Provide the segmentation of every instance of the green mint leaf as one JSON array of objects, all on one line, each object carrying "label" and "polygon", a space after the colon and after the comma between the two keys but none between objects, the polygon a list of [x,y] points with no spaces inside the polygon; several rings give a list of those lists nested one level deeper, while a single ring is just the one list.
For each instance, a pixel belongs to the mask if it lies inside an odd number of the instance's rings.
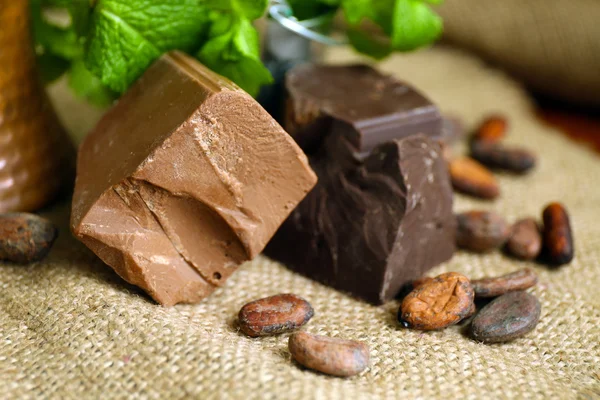
[{"label": "green mint leaf", "polygon": [[316,0],[319,2],[325,4],[329,6],[335,7],[339,7],[341,4],[343,0]]},{"label": "green mint leaf", "polygon": [[200,0],[98,0],[92,15],[92,24],[89,33],[85,64],[91,72],[100,77],[103,84],[120,93],[124,92],[145,70],[148,66],[164,52],[175,49],[189,52],[199,47],[203,40],[206,29],[208,14],[205,5]]},{"label": "green mint leaf", "polygon": [[365,18],[372,18],[374,13],[373,2],[372,0],[342,0],[342,9],[343,7],[345,17],[349,24],[354,25],[358,24]]},{"label": "green mint leaf", "polygon": [[264,13],[269,1],[270,0],[207,0],[207,6],[212,10],[236,15],[249,20],[254,20],[261,17]]},{"label": "green mint leaf", "polygon": [[108,106],[116,99],[117,94],[109,89],[101,83],[101,81],[86,68],[82,59],[73,62],[70,70],[68,76],[69,85],[77,96],[85,99],[91,103],[100,106]]},{"label": "green mint leaf", "polygon": [[88,30],[93,9],[90,5],[90,0],[72,0],[68,2],[67,9],[71,17],[72,22],[72,26],[74,30],[78,36],[83,37],[87,36]]},{"label": "green mint leaf", "polygon": [[429,44],[439,37],[442,31],[443,27],[441,18],[431,10],[429,6],[420,0],[397,0],[393,12],[393,17],[391,39],[394,50],[403,51],[409,51]]},{"label": "green mint leaf", "polygon": [[[80,0],[41,0],[41,2],[42,6],[59,7],[68,7],[73,2],[78,1]],[[82,1],[86,2],[89,0],[84,0]],[[40,0],[33,0],[36,1],[40,2]]]},{"label": "green mint leaf", "polygon": [[40,74],[44,83],[50,83],[57,79],[61,76],[69,69],[70,65],[70,61],[60,57],[47,53],[43,53],[37,57],[37,64],[39,68]]},{"label": "green mint leaf", "polygon": [[90,71],[100,77],[101,81],[112,89],[121,93],[125,91],[133,81],[137,79],[150,64],[161,55],[160,50],[147,40],[138,32],[130,26],[122,22],[120,18],[108,11],[101,10],[94,13],[85,62]]},{"label": "green mint leaf", "polygon": [[36,42],[42,49],[42,53],[53,55],[67,60],[71,60],[82,56],[83,50],[81,43],[74,30],[69,27],[66,28],[54,25],[47,21],[42,14],[42,4],[41,0],[33,0],[31,3],[31,10],[33,30],[33,34]]},{"label": "green mint leaf", "polygon": [[[410,51],[426,45],[434,41],[440,34],[442,30],[442,20],[430,8],[428,4],[438,4],[444,0],[342,0],[342,6],[347,20],[351,26],[348,33],[349,40],[356,50],[378,59],[386,56],[390,51]],[[364,19],[368,19],[378,25],[391,41],[391,46],[375,36],[371,37],[356,28]]]},{"label": "green mint leaf", "polygon": [[393,28],[393,11],[397,0],[372,0],[371,3],[371,10],[368,18],[381,28],[386,35],[391,35]]},{"label": "green mint leaf", "polygon": [[329,1],[329,2],[317,0],[288,0],[288,3],[292,9],[294,17],[300,21],[310,19],[331,13],[339,6],[340,0]]},{"label": "green mint leaf", "polygon": [[243,89],[253,96],[257,95],[261,85],[272,83],[272,77],[260,59],[259,42],[258,34],[249,20],[232,18],[231,14],[219,14],[215,18],[211,32],[211,37],[197,54],[197,58],[207,66],[217,72],[227,77],[236,83]]},{"label": "green mint leaf", "polygon": [[74,30],[69,28],[62,28],[42,22],[38,27],[39,31],[38,34],[40,38],[39,42],[43,47],[46,52],[70,60],[83,56],[83,48]]},{"label": "green mint leaf", "polygon": [[382,59],[388,56],[392,51],[389,41],[385,42],[362,31],[351,26],[347,31],[347,35],[351,45],[359,52],[378,60]]}]

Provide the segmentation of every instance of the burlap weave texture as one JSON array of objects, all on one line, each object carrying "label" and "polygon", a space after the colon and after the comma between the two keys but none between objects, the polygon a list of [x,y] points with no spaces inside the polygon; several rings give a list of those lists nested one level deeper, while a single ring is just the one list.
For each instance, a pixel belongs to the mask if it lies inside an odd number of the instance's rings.
[{"label": "burlap weave texture", "polygon": [[437,9],[444,20],[444,37],[452,42],[475,52],[500,65],[538,91],[579,104],[584,104],[598,108],[600,104],[600,28],[600,3],[596,0],[459,0],[448,0]]},{"label": "burlap weave texture", "polygon": [[[533,290],[543,305],[541,321],[534,332],[509,344],[482,345],[463,336],[464,325],[429,333],[401,329],[396,322],[397,301],[380,307],[370,306],[297,275],[263,257],[244,265],[224,286],[200,304],[163,308],[123,281],[70,236],[67,225],[68,205],[59,206],[47,213],[60,224],[61,236],[50,256],[40,264],[27,267],[0,265],[0,398],[266,399],[525,398],[600,398],[600,227],[599,158],[587,149],[579,147],[538,122],[531,112],[529,102],[518,85],[470,56],[450,49],[439,48],[405,56],[395,56],[380,67],[415,84],[439,103],[444,111],[461,116],[470,127],[488,112],[501,112],[510,116],[511,134],[508,140],[535,149],[540,157],[539,167],[528,177],[499,176],[503,195],[493,204],[456,196],[456,211],[479,207],[498,211],[511,220],[527,215],[540,216],[543,205],[552,200],[563,201],[571,212],[576,241],[576,258],[570,265],[555,269],[531,263],[514,261],[498,253],[482,256],[459,252],[451,261],[431,271],[431,275],[446,271],[459,271],[473,278],[506,273],[528,265],[537,270],[541,283]],[[281,292],[293,292],[310,300],[316,313],[305,329],[310,332],[366,341],[371,348],[372,366],[358,377],[347,379],[332,378],[303,369],[290,360],[286,335],[255,339],[246,338],[234,328],[237,312],[246,301]],[[335,50],[327,57],[342,62],[356,59],[345,50]]]}]

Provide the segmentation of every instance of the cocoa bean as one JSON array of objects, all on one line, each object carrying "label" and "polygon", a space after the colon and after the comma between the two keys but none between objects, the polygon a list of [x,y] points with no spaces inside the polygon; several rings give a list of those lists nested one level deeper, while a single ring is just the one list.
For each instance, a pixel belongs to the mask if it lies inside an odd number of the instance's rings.
[{"label": "cocoa bean", "polygon": [[476,297],[486,298],[499,296],[512,291],[521,291],[529,288],[533,286],[537,283],[537,276],[534,271],[529,268],[525,268],[518,271],[500,276],[496,277],[489,277],[471,281],[472,286]]},{"label": "cocoa bean", "polygon": [[413,289],[415,289],[423,284],[427,283],[433,280],[434,278],[426,276],[424,277],[422,277],[412,282]]},{"label": "cocoa bean", "polygon": [[6,213],[0,215],[0,260],[10,261],[15,263],[26,264],[41,260],[48,254],[58,234],[58,230],[53,223],[46,219],[33,214],[25,213]]},{"label": "cocoa bean", "polygon": [[461,157],[452,160],[449,164],[449,170],[453,187],[457,190],[466,194],[486,199],[495,199],[500,193],[498,184],[492,173],[481,164],[469,157]]},{"label": "cocoa bean", "polygon": [[456,241],[458,246],[462,248],[477,252],[486,252],[498,248],[504,244],[508,238],[510,233],[510,228],[503,218],[496,213],[484,211],[472,211],[463,213],[457,215],[457,224]]},{"label": "cocoa bean", "polygon": [[536,297],[526,292],[520,291],[505,294],[495,299],[480,310],[474,318],[471,325],[471,336],[476,340],[486,343],[506,342],[522,336],[533,330],[538,323],[541,312],[541,305]]},{"label": "cocoa bean", "polygon": [[559,265],[570,263],[574,256],[574,248],[573,237],[570,224],[570,219],[566,209],[562,204],[554,202],[548,205],[543,212],[543,220],[544,224],[543,233],[543,238],[544,254],[547,261],[552,264]]},{"label": "cocoa bean", "polygon": [[506,251],[511,255],[517,258],[525,260],[531,260],[536,258],[540,253],[542,246],[542,240],[539,227],[534,218],[526,218],[516,222],[512,227],[510,236],[506,244]]},{"label": "cocoa bean", "polygon": [[507,119],[505,117],[498,115],[494,115],[486,118],[476,130],[473,136],[473,141],[485,141],[489,143],[498,142],[502,140],[505,136],[507,131],[508,125]]},{"label": "cocoa bean", "polygon": [[313,317],[314,313],[312,306],[304,299],[293,294],[279,294],[271,297],[264,298],[248,303],[242,307],[238,315],[239,325],[242,332],[251,337],[271,335],[292,331],[297,329],[309,321]]},{"label": "cocoa bean", "polygon": [[487,167],[494,169],[499,169],[521,174],[525,173],[532,169],[536,163],[536,157],[530,151],[516,147],[507,147],[499,143],[490,143],[483,141],[475,141],[471,143],[471,157]]},{"label": "cocoa bean", "polygon": [[468,315],[472,310],[474,295],[469,279],[462,275],[454,272],[449,272],[438,276],[429,281],[422,284],[416,288],[404,298],[398,314],[398,318],[401,324],[408,328],[423,330],[435,330],[442,329],[457,323]]},{"label": "cocoa bean", "polygon": [[368,367],[370,361],[369,350],[367,346],[361,342],[355,341],[316,335],[304,332],[296,332],[290,336],[288,344],[289,350],[293,358],[300,364],[308,368],[330,375],[343,377],[347,377],[355,375],[361,372]]}]

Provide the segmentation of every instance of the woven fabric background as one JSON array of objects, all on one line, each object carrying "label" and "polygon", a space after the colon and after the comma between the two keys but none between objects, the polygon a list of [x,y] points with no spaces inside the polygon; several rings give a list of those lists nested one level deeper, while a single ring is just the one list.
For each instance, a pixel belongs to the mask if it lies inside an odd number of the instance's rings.
[{"label": "woven fabric background", "polygon": [[577,103],[600,107],[600,5],[598,0],[447,0],[437,9],[444,20],[444,37],[450,41],[473,51],[502,66],[528,84],[542,92]]},{"label": "woven fabric background", "polygon": [[[423,52],[391,58],[380,66],[415,84],[439,103],[444,111],[461,116],[470,128],[489,112],[501,112],[510,116],[511,134],[508,140],[535,149],[540,157],[539,167],[528,177],[500,176],[503,196],[491,204],[457,196],[456,210],[478,207],[497,210],[511,221],[523,216],[539,216],[545,203],[555,199],[564,202],[571,212],[577,255],[571,264],[557,269],[509,259],[498,253],[482,256],[460,252],[449,262],[431,271],[431,276],[446,271],[459,271],[473,278],[506,273],[528,265],[539,273],[540,283],[533,291],[543,304],[541,321],[533,333],[507,344],[483,345],[464,337],[464,325],[429,333],[401,329],[396,322],[397,301],[376,308],[306,279],[263,257],[244,265],[224,286],[200,304],[163,308],[122,280],[70,236],[67,225],[69,208],[66,203],[44,213],[59,223],[62,234],[47,260],[31,267],[0,265],[0,398],[252,399],[517,398],[600,398],[600,389],[600,201],[600,159],[589,150],[573,144],[535,119],[522,88],[497,71],[488,69],[477,59],[452,49],[438,48]],[[350,379],[331,378],[299,367],[290,358],[287,348],[288,335],[251,339],[240,334],[234,325],[239,308],[248,301],[281,292],[293,292],[307,298],[315,308],[315,316],[304,329],[310,332],[365,341],[371,348],[372,365],[363,374]],[[341,63],[355,58],[347,50],[336,50],[327,56]]]}]

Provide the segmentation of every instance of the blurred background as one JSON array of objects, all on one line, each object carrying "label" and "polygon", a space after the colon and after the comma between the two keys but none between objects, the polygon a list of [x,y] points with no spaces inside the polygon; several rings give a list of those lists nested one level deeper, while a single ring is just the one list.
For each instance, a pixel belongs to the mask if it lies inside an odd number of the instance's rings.
[{"label": "blurred background", "polygon": [[444,42],[455,44],[477,54],[492,65],[503,69],[525,85],[531,92],[539,106],[537,112],[542,119],[558,127],[575,139],[588,143],[600,151],[600,26],[597,22],[600,17],[600,2],[593,0],[529,0],[525,1],[513,0],[494,1],[490,0],[448,0],[437,9],[444,21]]}]

